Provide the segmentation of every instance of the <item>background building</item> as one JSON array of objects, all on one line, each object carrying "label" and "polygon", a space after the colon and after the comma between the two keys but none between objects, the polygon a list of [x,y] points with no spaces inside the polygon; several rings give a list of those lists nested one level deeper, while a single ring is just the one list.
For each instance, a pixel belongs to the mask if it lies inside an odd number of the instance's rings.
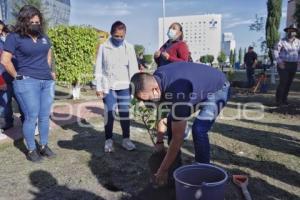
[{"label": "background building", "polygon": [[[71,7],[70,0],[41,0],[42,6],[42,11],[46,19],[47,19],[48,25],[50,27],[62,24],[69,24],[70,18],[70,13]],[[0,0],[1,12],[1,20],[5,21],[7,23],[13,23],[15,20],[12,14],[16,3],[21,2],[21,0]]]},{"label": "background building", "polygon": [[201,56],[209,54],[214,56],[216,61],[219,54],[221,50],[221,15],[215,14],[208,14],[206,15],[184,16],[173,17],[169,17],[165,18],[165,33],[163,33],[163,18],[159,18],[159,48],[164,43],[163,39],[163,35],[165,35],[165,40],[167,40],[167,31],[169,27],[173,22],[177,22],[181,24],[183,28],[184,39],[187,43],[193,59],[195,61],[199,60]]},{"label": "background building", "polygon": [[287,18],[287,26],[292,25],[290,24],[296,23],[294,16],[296,8],[296,1],[298,0],[289,0],[288,3]]},{"label": "background building", "polygon": [[51,27],[62,24],[67,25],[69,24],[70,18],[71,7],[70,0],[42,0],[43,4],[43,11],[45,12],[44,14],[49,21],[48,24]]},{"label": "background building", "polygon": [[222,51],[226,54],[227,58],[227,63],[229,60],[230,52],[235,50],[236,48],[236,42],[234,38],[234,34],[230,32],[226,32],[228,33],[223,33],[222,40]]}]

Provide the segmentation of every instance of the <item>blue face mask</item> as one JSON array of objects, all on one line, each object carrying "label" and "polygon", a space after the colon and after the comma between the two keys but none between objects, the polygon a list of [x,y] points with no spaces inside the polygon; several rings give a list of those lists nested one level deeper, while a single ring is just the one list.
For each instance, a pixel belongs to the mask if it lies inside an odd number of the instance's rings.
[{"label": "blue face mask", "polygon": [[169,39],[174,40],[178,39],[177,38],[177,31],[173,29],[169,29],[168,33],[167,34]]},{"label": "blue face mask", "polygon": [[112,42],[114,46],[118,47],[122,45],[124,41],[124,39],[119,39],[112,37],[111,39],[111,43]]}]

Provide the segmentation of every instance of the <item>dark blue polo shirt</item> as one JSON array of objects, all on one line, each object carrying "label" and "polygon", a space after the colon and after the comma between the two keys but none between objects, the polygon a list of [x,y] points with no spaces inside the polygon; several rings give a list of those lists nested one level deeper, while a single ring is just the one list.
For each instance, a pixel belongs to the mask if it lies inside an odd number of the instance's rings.
[{"label": "dark blue polo shirt", "polygon": [[4,45],[4,50],[13,54],[18,64],[15,67],[18,75],[22,75],[27,76],[38,79],[44,80],[48,80],[52,79],[51,72],[48,62],[48,53],[51,47],[51,43],[48,37],[44,35],[39,36],[36,44],[31,38],[26,36],[22,36],[16,33],[12,33],[8,35]]},{"label": "dark blue polo shirt", "polygon": [[210,66],[199,64],[187,62],[176,62],[168,65],[162,66],[157,70],[155,71],[154,76],[158,83],[162,93],[162,97],[161,101],[164,102],[170,103],[170,105],[174,111],[172,115],[176,114],[176,117],[185,118],[190,117],[194,108],[200,103],[206,100],[209,93],[214,93],[221,89],[224,85],[227,80],[224,74],[220,71]]}]

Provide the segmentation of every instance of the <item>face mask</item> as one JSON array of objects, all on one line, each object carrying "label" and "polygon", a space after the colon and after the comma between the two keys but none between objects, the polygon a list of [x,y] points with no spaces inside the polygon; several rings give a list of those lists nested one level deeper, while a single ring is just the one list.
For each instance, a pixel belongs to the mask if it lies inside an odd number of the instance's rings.
[{"label": "face mask", "polygon": [[287,35],[288,38],[291,39],[295,38],[297,35],[297,33],[295,32],[289,32]]},{"label": "face mask", "polygon": [[119,39],[112,37],[111,39],[111,43],[112,42],[114,46],[118,47],[122,45],[124,41],[124,39]]},{"label": "face mask", "polygon": [[177,38],[177,31],[173,29],[169,29],[168,33],[167,34],[169,39],[174,40],[178,39]]},{"label": "face mask", "polygon": [[40,25],[38,24],[31,24],[29,27],[29,34],[33,36],[39,36],[41,34],[42,30]]},{"label": "face mask", "polygon": [[1,41],[5,42],[6,38],[6,36],[2,36],[0,37]]}]

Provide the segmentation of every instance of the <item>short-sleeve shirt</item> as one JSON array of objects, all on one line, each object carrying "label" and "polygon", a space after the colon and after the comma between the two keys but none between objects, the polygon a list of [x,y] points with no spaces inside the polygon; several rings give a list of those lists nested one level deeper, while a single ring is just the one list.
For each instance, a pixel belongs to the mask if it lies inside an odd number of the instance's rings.
[{"label": "short-sleeve shirt", "polygon": [[205,65],[201,64],[184,62],[176,62],[168,65],[162,66],[157,70],[155,71],[154,76],[160,88],[162,93],[162,97],[161,102],[169,103],[169,107],[172,111],[171,114],[173,120],[175,121],[179,118],[188,118],[192,113],[196,111],[195,108],[199,108],[198,104],[207,100],[207,98],[210,93],[214,93],[222,89],[227,80],[225,76],[221,71],[210,66]]},{"label": "short-sleeve shirt", "polygon": [[50,67],[48,63],[48,53],[51,47],[51,43],[49,38],[45,35],[38,36],[37,42],[34,42],[33,39],[28,36],[22,36],[17,33],[12,33],[8,35],[4,45],[4,50],[13,54],[18,64],[15,67],[18,75],[28,76],[34,78],[42,80],[48,80],[52,79]]},{"label": "short-sleeve shirt", "polygon": [[246,65],[248,68],[252,68],[252,67],[254,63],[256,59],[257,61],[257,54],[254,52],[249,52],[245,54],[245,56],[244,61]]}]

